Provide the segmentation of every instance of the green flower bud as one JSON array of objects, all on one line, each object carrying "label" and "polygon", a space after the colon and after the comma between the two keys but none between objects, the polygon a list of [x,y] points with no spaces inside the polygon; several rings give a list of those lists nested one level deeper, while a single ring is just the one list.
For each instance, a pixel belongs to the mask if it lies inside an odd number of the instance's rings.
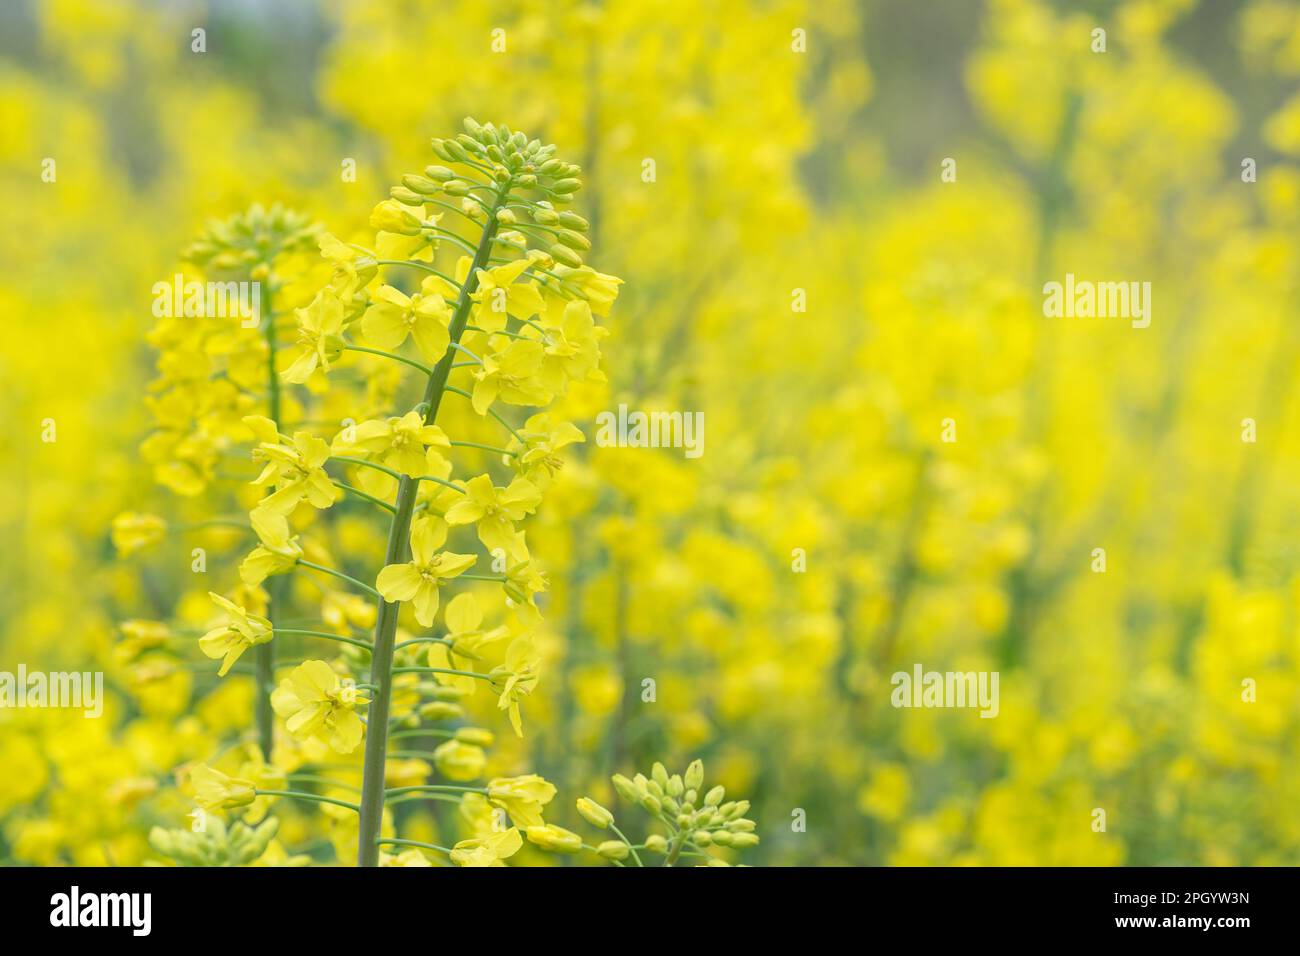
[{"label": "green flower bud", "polygon": [[612,860],[622,861],[628,858],[630,851],[627,845],[621,841],[615,840],[601,842],[597,847],[597,853],[604,858]]},{"label": "green flower bud", "polygon": [[549,252],[557,261],[574,268],[578,268],[582,266],[582,259],[572,250],[562,245],[556,244],[549,247]]},{"label": "green flower bud", "polygon": [[585,251],[591,249],[591,243],[586,237],[577,232],[570,230],[561,230],[557,235],[557,240],[564,245],[578,250]]},{"label": "green flower bud", "polygon": [[577,834],[552,824],[525,827],[525,836],[531,842],[545,850],[564,853],[578,853],[582,847],[581,837]]},{"label": "green flower bud", "polygon": [[576,807],[580,815],[595,827],[606,830],[614,820],[613,813],[591,799],[583,797],[576,800]]},{"label": "green flower bud", "polygon": [[617,793],[624,799],[634,803],[639,802],[641,795],[639,788],[635,785],[633,781],[620,774],[616,774],[611,777],[612,783]]},{"label": "green flower bud", "polygon": [[402,177],[402,184],[414,193],[426,195],[431,195],[437,193],[440,188],[439,184],[431,179],[426,177],[414,174],[407,174]]},{"label": "green flower bud", "polygon": [[419,709],[420,716],[431,721],[461,719],[464,715],[464,711],[459,705],[442,701],[431,701],[422,705]]},{"label": "green flower bud", "polygon": [[706,806],[711,806],[716,807],[723,799],[725,795],[725,788],[720,785],[714,787],[705,795],[704,802]]},{"label": "green flower bud", "polygon": [[443,151],[440,155],[450,160],[460,162],[467,162],[469,158],[468,154],[465,149],[458,141],[448,140],[442,143],[443,147]]},{"label": "green flower bud", "polygon": [[453,179],[443,183],[443,190],[449,195],[458,197],[468,195],[469,191],[469,183],[459,179]]},{"label": "green flower bud", "polygon": [[726,825],[727,830],[734,833],[743,832],[753,832],[756,828],[756,822],[750,819],[744,818],[729,821]]},{"label": "green flower bud", "polygon": [[702,847],[708,846],[712,844],[712,836],[709,831],[701,829],[695,831],[692,835],[692,840],[698,845]]},{"label": "green flower bud", "polygon": [[750,801],[746,800],[742,800],[735,803],[734,808],[725,816],[732,818],[742,816],[750,809]]},{"label": "green flower bud", "polygon": [[581,188],[581,184],[580,180],[573,178],[561,179],[551,184],[550,188],[552,192],[561,195],[570,194],[577,191]]},{"label": "green flower bud", "polygon": [[390,197],[406,206],[421,206],[425,201],[424,197],[402,186],[395,186],[390,188]]},{"label": "green flower bud", "polygon": [[465,743],[485,748],[491,748],[494,742],[494,734],[487,729],[472,727],[464,727],[456,729],[455,739]]},{"label": "green flower bud", "polygon": [[455,178],[455,173],[450,169],[444,166],[438,165],[430,165],[425,168],[425,175],[431,179],[440,183]]},{"label": "green flower bud", "polygon": [[720,846],[732,846],[736,836],[725,830],[719,830],[712,833],[711,837],[713,844]]},{"label": "green flower bud", "polygon": [[656,834],[651,834],[645,838],[644,844],[647,851],[666,855],[668,848],[667,840],[662,835]]},{"label": "green flower bud", "polygon": [[534,210],[533,215],[533,219],[538,223],[546,225],[554,225],[559,221],[560,217],[555,211],[548,208],[539,208]]},{"label": "green flower bud", "polygon": [[656,816],[660,814],[662,809],[660,801],[652,795],[648,794],[640,800],[640,805],[648,812]]},{"label": "green flower bud", "polygon": [[[582,232],[588,231],[590,227],[589,222],[581,216],[570,211],[567,211],[560,214],[559,221],[562,226]],[[698,760],[694,762],[700,764],[701,781],[702,783],[702,763]],[[695,786],[699,785],[698,781]]]},{"label": "green flower bud", "polygon": [[731,835],[731,846],[738,849],[742,849],[757,846],[760,842],[760,837],[755,833],[744,832]]},{"label": "green flower bud", "polygon": [[446,141],[436,138],[432,140],[432,148],[435,154],[444,159],[450,160],[454,159],[447,147]]},{"label": "green flower bud", "polygon": [[561,168],[564,164],[560,161],[555,159],[549,159],[540,166],[538,170],[540,174],[549,176],[558,173]]}]

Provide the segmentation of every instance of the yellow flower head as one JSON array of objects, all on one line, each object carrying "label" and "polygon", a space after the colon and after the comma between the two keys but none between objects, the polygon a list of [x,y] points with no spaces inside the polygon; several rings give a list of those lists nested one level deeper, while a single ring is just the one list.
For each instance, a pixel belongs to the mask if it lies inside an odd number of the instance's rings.
[{"label": "yellow flower head", "polygon": [[540,377],[544,353],[542,343],[529,339],[513,339],[504,349],[484,355],[482,366],[473,373],[476,380],[472,395],[472,404],[477,414],[484,415],[493,402],[499,398],[506,403],[520,405],[543,405],[552,398]]},{"label": "yellow flower head", "polygon": [[516,281],[531,264],[531,259],[521,258],[490,269],[481,269],[477,271],[478,287],[471,297],[475,304],[472,313],[475,325],[489,331],[499,331],[505,329],[507,316],[512,316],[519,319],[527,319],[540,312],[544,306],[544,300],[536,284],[531,282],[520,283]]},{"label": "yellow flower head", "polygon": [[494,805],[503,808],[517,826],[543,826],[542,808],[553,799],[557,791],[555,787],[536,773],[512,778],[495,778],[488,783],[488,800]]},{"label": "yellow flower head", "polygon": [[476,563],[477,556],[437,551],[446,538],[446,526],[441,520],[430,517],[420,517],[413,522],[410,537],[412,559],[410,563],[386,566],[379,573],[375,586],[385,600],[392,602],[409,601],[413,603],[417,621],[423,626],[431,628],[439,607],[441,589],[452,579],[464,573]]},{"label": "yellow flower head", "polygon": [[537,683],[540,658],[531,636],[522,636],[515,639],[508,648],[504,663],[491,671],[492,689],[498,694],[498,707],[508,711],[511,723],[517,735],[522,737],[522,726],[518,700],[531,694]]},{"label": "yellow flower head", "polygon": [[211,811],[241,807],[249,805],[256,799],[255,786],[252,781],[230,777],[205,764],[199,764],[190,770],[189,779],[195,791],[196,802],[203,808]]},{"label": "yellow flower head", "polygon": [[291,364],[283,371],[282,377],[290,383],[303,384],[314,378],[318,381],[329,369],[330,363],[338,358],[344,346],[342,335],[344,320],[344,305],[337,292],[329,286],[320,290],[308,307],[297,309],[299,349]]},{"label": "yellow flower head", "polygon": [[336,752],[345,754],[353,752],[362,740],[363,724],[354,709],[358,701],[354,687],[344,685],[337,673],[325,661],[311,660],[297,666],[272,694],[272,705],[276,713],[286,721],[286,728],[293,737],[300,740],[315,739],[325,742]]},{"label": "yellow flower head", "polygon": [[513,856],[521,847],[523,842],[518,829],[511,827],[503,831],[461,841],[455,844],[450,855],[452,862],[461,867],[481,867],[504,866],[503,860]]},{"label": "yellow flower head", "polygon": [[287,519],[283,514],[264,508],[259,507],[250,512],[250,522],[261,543],[240,563],[240,579],[248,586],[259,585],[268,576],[287,571],[296,565],[303,552],[296,536],[291,535]]},{"label": "yellow flower head", "polygon": [[535,511],[541,500],[541,492],[526,478],[515,478],[507,488],[494,487],[490,476],[484,474],[469,480],[466,484],[466,495],[447,510],[445,517],[448,525],[476,524],[479,539],[489,551],[499,550],[516,560],[527,560],[528,552],[523,537],[515,532],[514,523]]},{"label": "yellow flower head", "polygon": [[304,499],[317,508],[327,508],[341,497],[341,492],[333,483],[323,466],[330,456],[329,446],[321,439],[306,432],[296,432],[292,439],[278,433],[275,423],[263,416],[248,416],[243,419],[259,443],[253,452],[253,459],[266,461],[263,471],[251,483],[257,486],[274,485],[276,490],[258,505],[287,516]]},{"label": "yellow flower head", "polygon": [[270,621],[266,618],[249,614],[247,610],[214,592],[208,592],[211,599],[226,612],[230,620],[226,625],[211,630],[199,639],[200,650],[211,659],[224,658],[217,675],[225,676],[232,666],[248,648],[271,641],[274,635]]},{"label": "yellow flower head", "polygon": [[111,530],[111,539],[120,556],[126,557],[163,540],[167,531],[167,525],[163,518],[154,515],[126,512],[116,516],[113,520]]},{"label": "yellow flower head", "polygon": [[435,361],[441,358],[450,344],[448,328],[452,312],[437,290],[441,286],[430,281],[438,277],[429,277],[422,286],[422,292],[410,297],[390,286],[381,286],[375,294],[375,302],[365,312],[361,325],[366,340],[379,349],[393,351],[409,337],[413,339],[422,357],[427,361]]},{"label": "yellow flower head", "polygon": [[432,448],[450,448],[450,442],[443,430],[435,425],[427,425],[419,412],[411,411],[400,417],[391,417],[385,420],[372,419],[348,427],[336,435],[332,443],[332,452],[337,455],[360,456],[412,477],[423,477],[438,469],[442,457]]}]

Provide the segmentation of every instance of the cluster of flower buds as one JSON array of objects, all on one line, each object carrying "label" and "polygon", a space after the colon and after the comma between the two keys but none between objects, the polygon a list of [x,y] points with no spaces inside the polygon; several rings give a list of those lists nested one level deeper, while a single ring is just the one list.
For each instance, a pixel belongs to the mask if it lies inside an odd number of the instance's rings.
[{"label": "cluster of flower buds", "polygon": [[[580,167],[555,157],[556,147],[503,126],[479,123],[468,117],[464,122],[466,132],[453,139],[434,139],[431,146],[438,157],[469,170],[460,172],[446,165],[429,165],[422,174],[403,175],[401,185],[392,188],[389,195],[404,206],[418,206],[437,197],[459,200],[459,209],[472,218],[482,220],[489,212],[474,190],[507,185],[523,201],[496,209],[494,214],[503,231],[503,241],[510,242],[512,227],[537,228],[549,237],[543,250],[552,262],[540,263],[547,266],[557,263],[575,269],[583,267],[583,254],[591,249],[588,220],[570,210],[557,208],[569,205],[580,186]],[[526,247],[528,237],[516,231],[512,234],[519,248]],[[479,175],[491,182],[480,182]]]},{"label": "cluster of flower buds", "polygon": [[[594,847],[588,847],[567,831],[560,832],[568,838],[567,852],[585,848],[619,865],[645,865],[638,850],[665,856],[665,865],[672,865],[684,857],[715,866],[725,866],[727,862],[708,853],[709,847],[747,848],[759,844],[755,821],[744,817],[750,806],[748,801],[725,801],[725,789],[718,785],[704,792],[704,770],[702,761],[694,760],[683,774],[669,774],[661,763],[656,762],[649,777],[638,773],[633,779],[617,773],[610,779],[620,797],[639,806],[667,828],[667,834],[650,833],[641,844],[632,844],[616,826],[613,812],[588,797],[577,799],[576,810],[586,822],[599,829],[612,831],[619,839],[605,841]],[[547,849],[562,850],[558,844],[562,842],[555,834],[539,835],[528,832],[529,840]]]},{"label": "cluster of flower buds", "polygon": [[[665,821],[681,832],[689,834],[688,840],[700,847],[713,845],[740,848],[755,846],[759,843],[755,822],[744,816],[750,805],[748,800],[724,802],[726,789],[718,784],[702,794],[704,773],[702,761],[696,760],[691,763],[684,775],[669,775],[661,763],[654,763],[650,778],[640,773],[630,779],[622,775],[614,775],[611,779],[616,790],[623,799],[639,804],[646,812]],[[652,841],[648,838],[647,847],[653,849]]]},{"label": "cluster of flower buds", "polygon": [[282,253],[314,249],[320,226],[305,215],[276,203],[267,209],[256,203],[247,210],[224,219],[209,222],[197,239],[182,251],[182,259],[205,269],[212,275],[249,275],[259,267],[264,267]]},{"label": "cluster of flower buds", "polygon": [[251,864],[264,855],[278,831],[279,819],[272,817],[252,828],[239,820],[228,827],[218,816],[207,816],[201,830],[153,828],[149,835],[149,845],[158,853],[181,866],[239,866]]}]

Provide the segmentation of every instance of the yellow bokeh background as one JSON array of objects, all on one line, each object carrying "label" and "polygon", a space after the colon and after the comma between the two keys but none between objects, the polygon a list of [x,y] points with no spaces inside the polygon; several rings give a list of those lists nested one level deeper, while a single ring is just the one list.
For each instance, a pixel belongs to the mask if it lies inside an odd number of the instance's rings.
[{"label": "yellow bokeh background", "polygon": [[[153,859],[151,827],[186,827],[192,803],[173,775],[249,734],[252,685],[209,668],[149,668],[121,651],[124,619],[207,620],[206,591],[231,585],[239,544],[212,532],[210,573],[196,582],[186,540],[123,560],[109,543],[110,521],[125,510],[200,522],[212,503],[163,488],[138,449],[150,430],[152,285],[179,270],[181,253],[210,219],[277,202],[350,237],[400,176],[435,162],[429,138],[454,134],[467,114],[529,132],[584,168],[577,209],[592,222],[595,266],[625,280],[602,346],[608,385],[572,390],[557,410],[585,431],[529,528],[529,546],[550,573],[542,672],[521,742],[499,727],[493,774],[539,772],[560,789],[550,820],[579,830],[573,801],[586,793],[616,809],[609,776],[703,758],[710,778],[750,801],[763,843],[729,859],[789,865],[1232,865],[1300,863],[1300,547],[1296,366],[1300,359],[1300,5],[1282,0],[928,3],[771,0],[684,2],[213,3],[46,0],[6,5],[0,16],[0,417],[0,669],[103,670],[109,703],[98,721],[59,711],[0,711],[0,863],[136,865]],[[919,662],[934,670],[998,671],[1000,715],[891,707],[890,676]],[[619,406],[704,412],[705,454],[595,446],[594,416]],[[1042,284],[1065,276],[1152,283],[1152,323],[1044,317]],[[275,853],[346,864],[347,824],[309,807],[284,807]],[[382,531],[343,520],[331,547],[373,571]],[[456,820],[437,811],[400,818],[402,835],[446,836]],[[557,863],[531,848],[515,862]]]}]

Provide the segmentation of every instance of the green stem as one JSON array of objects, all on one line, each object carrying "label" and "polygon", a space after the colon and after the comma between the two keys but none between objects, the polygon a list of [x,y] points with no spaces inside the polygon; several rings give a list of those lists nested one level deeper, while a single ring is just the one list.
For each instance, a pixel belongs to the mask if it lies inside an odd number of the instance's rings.
[{"label": "green stem", "polygon": [[345,801],[300,791],[282,790],[269,790],[257,789],[253,792],[259,796],[277,796],[336,805],[357,811],[360,809],[358,805]]},{"label": "green stem", "polygon": [[618,827],[611,822],[610,825],[610,830],[614,833],[628,846],[632,856],[638,867],[645,867],[637,852],[637,847],[633,846],[626,836],[624,835]]},{"label": "green stem", "polygon": [[426,375],[430,373],[430,369],[421,363],[397,354],[381,350],[358,346],[349,344],[344,346],[344,350],[370,354],[383,357],[408,365],[425,373]]},{"label": "green stem", "polygon": [[375,496],[335,479],[333,483],[337,486],[345,491],[370,502],[394,514],[396,509],[390,504]]},{"label": "green stem", "polygon": [[469,447],[476,448],[513,457],[517,457],[518,453],[505,448],[490,445],[471,441],[451,440],[450,444],[455,447]]},{"label": "green stem", "polygon": [[[358,844],[358,866],[378,865],[378,844],[385,797],[384,782],[395,635],[400,604],[379,598],[370,681],[378,688],[370,703],[365,744]],[[510,184],[506,182],[496,194],[449,327],[450,342],[458,343],[465,331],[478,282],[477,276],[489,257],[497,226],[496,211],[508,197]],[[409,549],[409,535],[419,482],[402,475],[397,492],[396,510],[389,534],[385,566],[404,563]],[[456,351],[449,346],[429,376],[424,394],[425,424],[434,424],[448,380]]]},{"label": "green stem", "polygon": [[369,644],[363,640],[341,636],[334,633],[314,630],[279,628],[274,628],[274,634],[289,634],[309,636],[323,638],[352,645],[369,651],[371,648]]},{"label": "green stem", "polygon": [[325,573],[351,584],[378,599],[380,595],[374,588],[340,571],[299,558],[297,563],[301,566]]},{"label": "green stem", "polygon": [[[271,695],[274,689],[275,652],[273,640],[256,646],[254,654],[255,720],[260,748],[264,759],[270,761],[273,744],[274,714],[271,702]],[[268,412],[277,432],[281,430],[282,409],[280,380],[276,368],[277,340],[269,283],[265,293],[266,322],[264,334],[267,345],[268,391]],[[286,597],[286,588],[282,578],[268,582],[267,618],[274,629]]]},{"label": "green stem", "polygon": [[490,681],[491,677],[486,674],[463,670],[428,667],[410,666],[412,667],[400,667],[392,669],[392,674],[418,673],[429,674],[444,674],[456,676],[461,676]]},{"label": "green stem", "polygon": [[336,455],[332,455],[330,460],[335,461],[342,462],[383,472],[391,477],[400,481],[404,476],[399,472],[379,463],[348,456]]},{"label": "green stem", "polygon": [[384,845],[405,846],[431,850],[446,854],[453,852],[448,848],[433,844],[417,841],[392,838],[381,838],[376,841],[376,845]]}]

